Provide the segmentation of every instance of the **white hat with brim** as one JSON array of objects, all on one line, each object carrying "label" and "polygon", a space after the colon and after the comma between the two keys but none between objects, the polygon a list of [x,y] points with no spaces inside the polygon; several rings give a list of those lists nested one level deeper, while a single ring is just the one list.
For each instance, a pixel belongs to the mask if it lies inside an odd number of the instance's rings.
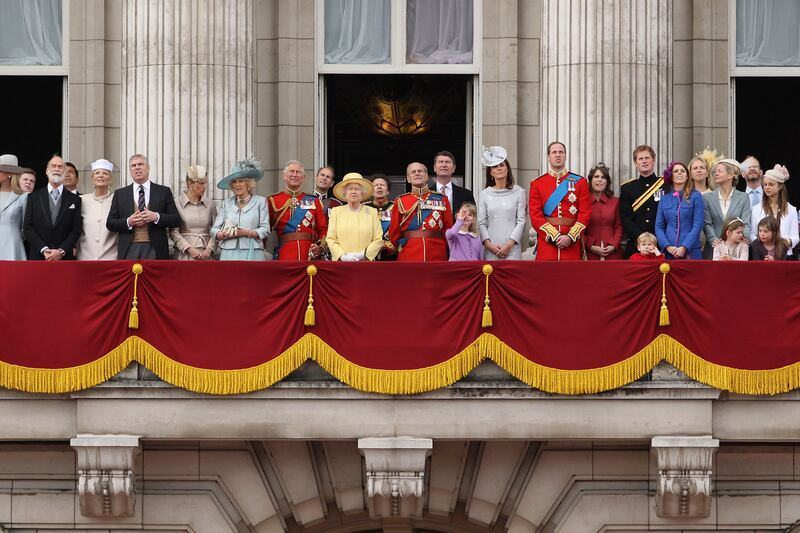
[{"label": "white hat with brim", "polygon": [[24,168],[19,166],[19,162],[17,156],[10,154],[0,155],[0,172],[4,172],[14,174],[22,174],[25,170]]},{"label": "white hat with brim", "polygon": [[231,182],[237,179],[246,179],[251,178],[258,181],[263,177],[263,172],[261,168],[260,162],[250,159],[246,159],[235,164],[231,170],[231,173],[218,182],[217,188],[225,190],[229,189]]},{"label": "white hat with brim", "polygon": [[345,175],[342,180],[334,186],[333,192],[336,198],[344,202],[347,201],[345,194],[345,188],[352,184],[358,184],[362,186],[363,192],[363,196],[362,201],[366,201],[373,195],[373,186],[371,182],[363,178],[361,174],[353,172]]},{"label": "white hat with brim", "polygon": [[500,146],[494,146],[490,147],[482,147],[482,164],[486,167],[493,167],[498,165],[507,159],[507,153],[506,149]]},{"label": "white hat with brim", "polygon": [[790,177],[789,173],[785,166],[779,165],[775,165],[774,169],[767,170],[764,174],[764,178],[769,178],[779,183],[785,183]]}]

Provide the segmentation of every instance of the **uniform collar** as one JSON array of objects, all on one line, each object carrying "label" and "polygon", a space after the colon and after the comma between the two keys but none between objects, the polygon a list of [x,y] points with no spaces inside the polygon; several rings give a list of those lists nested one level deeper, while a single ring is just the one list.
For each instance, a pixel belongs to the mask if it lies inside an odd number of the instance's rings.
[{"label": "uniform collar", "polygon": [[410,192],[416,196],[421,196],[430,191],[427,184],[419,188],[413,186]]},{"label": "uniform collar", "polygon": [[551,168],[548,169],[548,174],[549,174],[557,178],[561,178],[569,174],[569,172],[565,166],[561,171],[557,171]]},{"label": "uniform collar", "polygon": [[300,190],[296,191],[289,190],[291,189],[285,187],[284,192],[291,197],[294,198],[298,197],[304,193]]}]

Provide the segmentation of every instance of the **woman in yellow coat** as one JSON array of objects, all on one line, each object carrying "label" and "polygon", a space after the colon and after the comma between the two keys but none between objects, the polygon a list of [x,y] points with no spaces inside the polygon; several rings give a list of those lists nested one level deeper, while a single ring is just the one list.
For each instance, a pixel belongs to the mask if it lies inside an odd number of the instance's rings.
[{"label": "woman in yellow coat", "polygon": [[334,195],[346,204],[331,209],[326,240],[333,261],[373,261],[383,247],[383,233],[377,209],[361,204],[372,196],[372,184],[357,173],[348,173],[334,188]]}]

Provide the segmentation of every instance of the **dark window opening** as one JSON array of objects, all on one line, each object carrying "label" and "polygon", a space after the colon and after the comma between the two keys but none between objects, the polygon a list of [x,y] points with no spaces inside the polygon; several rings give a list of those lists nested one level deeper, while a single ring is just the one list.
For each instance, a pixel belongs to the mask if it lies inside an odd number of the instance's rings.
[{"label": "dark window opening", "polygon": [[[797,130],[800,123],[800,105],[795,104],[800,93],[800,78],[792,77],[740,77],[735,80],[736,100],[736,152],[738,161],[742,161],[749,155],[755,156],[759,161],[764,172],[779,163],[785,165],[793,177],[800,175],[800,152],[797,148]],[[790,180],[786,182],[790,204],[796,206],[800,203],[800,181]],[[739,188],[744,189],[744,180],[740,180]]]},{"label": "dark window opening", "polygon": [[426,165],[432,178],[434,155],[440,151],[448,151],[454,154],[456,161],[455,183],[463,185],[465,169],[471,161],[471,154],[466,154],[467,128],[467,95],[472,77],[461,75],[329,75],[325,77],[327,104],[327,163],[335,167],[337,179],[349,172],[358,172],[367,177],[379,172],[385,174],[393,180],[392,197],[402,193],[406,167],[409,163],[417,161]]},{"label": "dark window opening", "polygon": [[2,76],[0,80],[0,101],[4,102],[4,127],[0,129],[0,153],[14,154],[18,157],[21,166],[34,169],[37,175],[36,188],[45,186],[47,182],[44,172],[47,163],[54,153],[62,153],[63,87],[64,78],[57,76]]}]

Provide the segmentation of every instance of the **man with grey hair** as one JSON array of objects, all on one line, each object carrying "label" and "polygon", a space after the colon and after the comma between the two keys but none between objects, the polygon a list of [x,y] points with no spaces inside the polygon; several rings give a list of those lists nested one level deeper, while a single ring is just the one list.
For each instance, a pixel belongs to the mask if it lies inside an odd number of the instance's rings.
[{"label": "man with grey hair", "polygon": [[118,259],[169,259],[169,249],[167,236],[168,228],[179,227],[180,219],[170,188],[151,182],[149,160],[142,154],[135,154],[129,158],[130,173],[134,183],[115,192],[106,224],[108,229],[119,233],[118,248]]},{"label": "man with grey hair", "polygon": [[60,156],[54,155],[47,164],[46,171],[48,185],[28,195],[23,226],[23,232],[28,244],[28,258],[34,260],[57,261],[63,259],[75,259],[74,250],[82,231],[81,200],[79,196],[65,189],[63,184],[65,169],[64,161]]},{"label": "man with grey hair", "polygon": [[322,244],[327,234],[327,218],[322,204],[317,196],[302,192],[301,189],[305,176],[303,164],[296,160],[291,160],[284,166],[283,175],[285,186],[283,191],[270,195],[267,199],[270,217],[270,225],[278,240],[274,255],[279,260],[307,261],[322,258],[324,251]]}]

